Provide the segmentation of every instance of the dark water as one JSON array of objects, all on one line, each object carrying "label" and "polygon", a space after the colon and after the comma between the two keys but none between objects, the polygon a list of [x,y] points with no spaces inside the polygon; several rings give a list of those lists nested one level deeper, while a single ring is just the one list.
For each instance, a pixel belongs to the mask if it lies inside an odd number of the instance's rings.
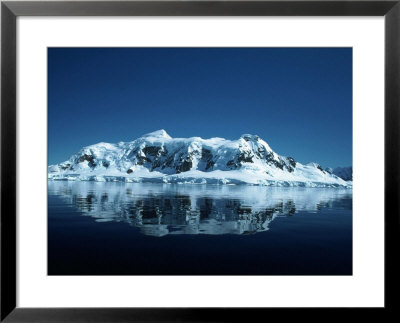
[{"label": "dark water", "polygon": [[86,182],[48,182],[48,275],[277,275],[352,275],[352,190],[307,188],[277,188],[249,186],[182,185]]}]

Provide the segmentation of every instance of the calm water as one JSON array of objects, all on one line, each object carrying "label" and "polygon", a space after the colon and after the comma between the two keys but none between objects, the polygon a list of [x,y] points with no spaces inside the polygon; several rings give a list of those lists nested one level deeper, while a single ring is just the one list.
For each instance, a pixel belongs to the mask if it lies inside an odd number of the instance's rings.
[{"label": "calm water", "polygon": [[49,181],[48,186],[48,274],[53,275],[245,275],[251,274],[264,275],[352,275],[352,190],[305,188],[277,188],[250,186],[183,185]]}]

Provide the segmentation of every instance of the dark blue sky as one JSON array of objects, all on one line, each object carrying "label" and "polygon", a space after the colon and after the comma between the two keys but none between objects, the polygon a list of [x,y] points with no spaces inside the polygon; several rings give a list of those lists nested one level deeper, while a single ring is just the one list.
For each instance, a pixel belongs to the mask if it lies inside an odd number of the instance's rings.
[{"label": "dark blue sky", "polygon": [[234,139],[245,133],[256,134],[268,142],[272,149],[282,155],[291,156],[303,163],[314,161],[325,167],[346,166],[352,164],[352,48],[48,48],[48,107],[49,163],[54,164],[66,160],[81,147],[103,141],[108,142],[131,141],[144,134],[163,128],[173,137],[200,136],[204,138],[219,137]]}]

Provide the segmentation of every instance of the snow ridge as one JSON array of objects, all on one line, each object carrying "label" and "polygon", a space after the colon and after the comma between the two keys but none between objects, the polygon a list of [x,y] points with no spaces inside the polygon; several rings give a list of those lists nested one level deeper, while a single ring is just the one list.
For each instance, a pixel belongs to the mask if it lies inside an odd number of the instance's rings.
[{"label": "snow ridge", "polygon": [[57,165],[49,165],[48,170],[48,179],[53,180],[82,180],[105,181],[146,182],[211,184],[242,184],[288,186],[327,187],[351,187],[351,183],[344,180],[315,163],[304,165],[294,160],[294,158],[281,156],[274,152],[267,143],[256,135],[244,134],[237,140],[229,140],[222,138],[217,138],[204,139],[199,137],[183,138],[172,138],[165,130],[161,129],[144,135],[133,141],[114,144],[104,142],[85,147],[65,161]]}]

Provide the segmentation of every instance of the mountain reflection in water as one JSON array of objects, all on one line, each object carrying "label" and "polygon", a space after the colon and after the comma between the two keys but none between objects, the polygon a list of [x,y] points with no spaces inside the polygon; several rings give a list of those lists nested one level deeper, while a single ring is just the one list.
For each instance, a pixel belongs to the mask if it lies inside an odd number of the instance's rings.
[{"label": "mountain reflection in water", "polygon": [[54,195],[62,198],[65,203],[81,212],[85,216],[93,217],[98,222],[114,221],[125,222],[140,229],[144,235],[159,236],[182,234],[209,234],[213,235],[228,234],[247,234],[265,231],[269,229],[269,224],[278,216],[291,216],[300,211],[306,211],[310,213],[316,213],[323,208],[342,208],[351,209],[351,203],[352,191],[348,189],[292,188],[269,187],[240,185],[236,186],[224,185],[183,185],[163,184],[119,183],[48,181],[49,195]]}]

